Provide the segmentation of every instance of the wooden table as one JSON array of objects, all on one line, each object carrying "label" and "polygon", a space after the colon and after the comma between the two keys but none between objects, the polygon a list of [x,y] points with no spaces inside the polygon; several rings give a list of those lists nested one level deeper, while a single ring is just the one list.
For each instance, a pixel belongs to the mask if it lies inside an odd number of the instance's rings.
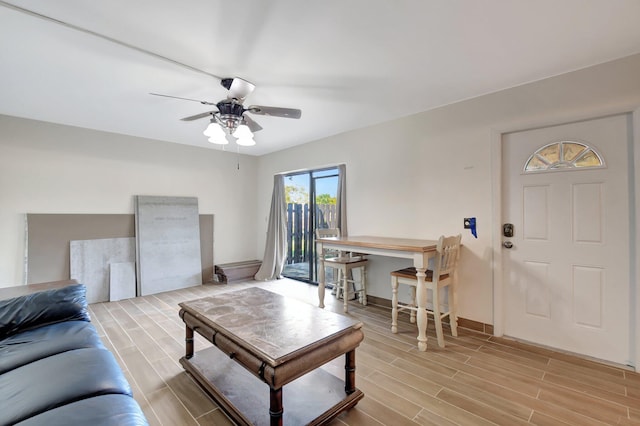
[{"label": "wooden table", "polygon": [[[416,269],[417,282],[416,295],[418,310],[417,315],[418,337],[418,349],[426,352],[427,344],[426,330],[427,324],[426,304],[427,300],[427,292],[424,279],[429,259],[435,256],[438,240],[430,240],[408,239],[370,236],[349,236],[343,237],[320,238],[316,241],[317,253],[322,253],[322,249],[332,249],[392,257],[412,259],[413,265]],[[322,264],[318,272],[319,287],[318,285],[319,307],[324,308],[325,284],[325,273],[324,262],[321,258]]]},{"label": "wooden table", "polygon": [[[364,395],[355,385],[355,349],[363,339],[362,323],[347,316],[323,310],[309,304],[255,287],[181,303],[180,315],[186,325],[186,355],[179,361],[185,369],[234,421],[242,425],[318,425],[326,423],[343,411],[354,406]],[[345,354],[345,379],[340,379],[317,367]],[[194,353],[194,331],[215,345]]]}]

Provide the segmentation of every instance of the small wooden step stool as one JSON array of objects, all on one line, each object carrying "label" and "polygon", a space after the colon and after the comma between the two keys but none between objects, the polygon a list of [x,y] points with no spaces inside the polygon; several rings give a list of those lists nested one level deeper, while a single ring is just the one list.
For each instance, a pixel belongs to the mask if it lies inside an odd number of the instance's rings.
[{"label": "small wooden step stool", "polygon": [[256,260],[249,260],[247,261],[235,262],[217,265],[215,265],[215,272],[219,282],[226,283],[244,280],[251,280],[257,272],[263,262]]}]

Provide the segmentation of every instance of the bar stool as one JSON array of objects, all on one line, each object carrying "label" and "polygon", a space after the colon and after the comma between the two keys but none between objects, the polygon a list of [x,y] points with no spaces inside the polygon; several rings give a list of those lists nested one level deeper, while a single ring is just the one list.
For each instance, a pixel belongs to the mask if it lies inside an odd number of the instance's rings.
[{"label": "bar stool", "polygon": [[[427,310],[427,314],[433,315],[435,324],[438,344],[441,348],[445,346],[442,328],[442,319],[449,315],[452,336],[457,336],[456,293],[456,286],[457,280],[456,269],[459,257],[461,235],[460,234],[450,237],[440,236],[437,246],[437,254],[435,258],[433,270],[427,270],[425,280],[427,290],[431,290],[433,310]],[[415,268],[411,267],[391,272],[392,298],[392,333],[397,333],[397,322],[398,312],[410,310],[410,322],[415,323],[417,310],[416,297],[417,277]],[[398,284],[411,286],[411,302],[406,304],[398,301]],[[448,310],[442,312],[440,306],[440,288],[448,288]]]},{"label": "bar stool", "polygon": [[[325,283],[332,284],[336,290],[336,299],[342,298],[344,302],[343,312],[348,312],[348,301],[351,295],[357,296],[359,302],[364,305],[367,305],[366,288],[366,265],[368,261],[363,255],[355,255],[325,248],[324,253],[319,253],[324,261],[324,266],[333,269],[332,280]],[[316,238],[340,237],[340,231],[338,228],[316,229]]]}]

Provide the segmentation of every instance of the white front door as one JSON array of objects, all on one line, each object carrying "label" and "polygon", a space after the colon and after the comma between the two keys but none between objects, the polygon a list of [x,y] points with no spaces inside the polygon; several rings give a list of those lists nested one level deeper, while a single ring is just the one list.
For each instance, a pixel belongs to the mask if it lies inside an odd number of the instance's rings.
[{"label": "white front door", "polygon": [[[502,237],[503,242],[511,242],[512,248],[503,247],[504,335],[621,364],[630,364],[630,252],[629,225],[630,221],[629,198],[629,115],[618,115],[593,120],[507,134],[503,135],[503,196],[502,217],[505,223],[513,223],[513,237]],[[546,170],[545,162],[536,157],[537,171],[525,173],[524,168],[528,160],[539,148],[550,145],[544,153],[548,159],[565,152],[566,159],[571,159],[580,149],[581,144],[591,147],[602,156],[604,167],[571,167],[567,164],[560,164]]]}]

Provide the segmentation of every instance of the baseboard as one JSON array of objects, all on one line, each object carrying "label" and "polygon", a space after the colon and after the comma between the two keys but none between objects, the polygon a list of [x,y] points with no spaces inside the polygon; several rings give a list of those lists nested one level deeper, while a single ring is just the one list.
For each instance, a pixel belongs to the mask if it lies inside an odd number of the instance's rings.
[{"label": "baseboard", "polygon": [[[486,324],[481,322],[460,317],[458,317],[458,327],[460,327],[472,330],[491,335],[494,333],[494,328],[492,324]],[[391,309],[391,300],[370,295],[367,295],[367,303],[370,304],[386,308]],[[449,321],[448,317],[443,320],[444,323],[448,323]]]}]

